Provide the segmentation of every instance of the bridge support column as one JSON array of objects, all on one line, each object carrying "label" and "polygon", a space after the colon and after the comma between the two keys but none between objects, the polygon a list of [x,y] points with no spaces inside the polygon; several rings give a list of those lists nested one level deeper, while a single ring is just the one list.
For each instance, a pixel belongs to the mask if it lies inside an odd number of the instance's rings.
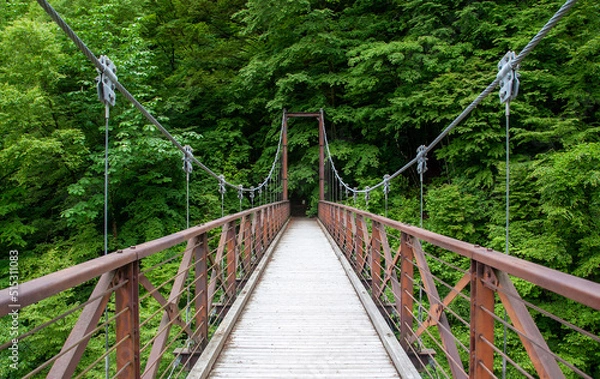
[{"label": "bridge support column", "polygon": [[135,261],[118,270],[115,279],[115,286],[123,285],[115,290],[115,313],[121,315],[116,318],[116,341],[117,347],[116,354],[117,372],[119,373],[116,378],[140,378],[139,339],[139,284],[138,280],[139,272],[139,262]]},{"label": "bridge support column", "polygon": [[322,107],[320,110],[318,121],[319,119],[319,201],[325,201],[324,180],[325,175],[324,164],[324,115]]},{"label": "bridge support column", "polygon": [[401,261],[400,265],[401,273],[400,285],[401,289],[399,299],[401,306],[399,314],[400,318],[400,333],[401,337],[400,342],[405,351],[410,351],[410,344],[408,339],[412,336],[413,331],[414,317],[412,312],[414,301],[414,263],[413,265],[414,255],[410,243],[410,236],[403,232],[401,234],[401,245],[399,254],[401,254]]},{"label": "bridge support column", "polygon": [[288,145],[287,126],[288,118],[286,109],[284,109],[282,133],[282,183],[282,196],[284,201],[288,200]]},{"label": "bridge support column", "polygon": [[492,347],[494,343],[494,319],[492,315],[494,311],[494,291],[485,285],[486,278],[488,278],[492,275],[491,268],[479,262],[472,260],[471,265],[471,314],[470,361],[469,378],[489,378],[494,376],[490,374],[494,372],[493,364],[494,362],[494,351]]},{"label": "bridge support column", "polygon": [[208,260],[209,248],[206,232],[196,238],[197,246],[194,251],[195,257],[195,290],[196,326],[201,346],[202,351],[208,342],[209,305],[208,304]]}]

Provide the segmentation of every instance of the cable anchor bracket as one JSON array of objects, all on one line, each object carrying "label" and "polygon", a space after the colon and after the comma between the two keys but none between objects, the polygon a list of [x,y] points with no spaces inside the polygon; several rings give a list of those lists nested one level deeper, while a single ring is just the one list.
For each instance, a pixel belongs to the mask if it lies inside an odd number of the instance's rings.
[{"label": "cable anchor bracket", "polygon": [[193,149],[189,145],[185,145],[184,148],[183,167],[182,167],[184,171],[188,174],[191,174],[193,170],[192,159],[193,155],[192,154]]},{"label": "cable anchor bracket", "polygon": [[389,194],[390,190],[390,176],[389,174],[385,174],[383,178],[383,190],[385,195]]},{"label": "cable anchor bracket", "polygon": [[428,158],[426,157],[427,151],[427,147],[424,145],[422,145],[418,147],[417,152],[417,170],[418,174],[422,174],[426,172],[428,170],[427,163]]},{"label": "cable anchor bracket", "polygon": [[520,83],[519,80],[520,75],[517,71],[520,67],[514,64],[516,57],[515,52],[509,50],[498,64],[498,72],[497,76],[500,80],[499,85],[499,94],[500,102],[503,103],[509,102],[513,100],[517,97]]},{"label": "cable anchor bracket", "polygon": [[224,175],[219,175],[219,193],[223,195],[226,191]]},{"label": "cable anchor bracket", "polygon": [[102,55],[99,60],[103,67],[103,71],[97,70],[100,76],[96,77],[97,85],[97,92],[100,101],[106,105],[114,106],[116,98],[115,90],[116,88],[115,82],[117,78],[116,74],[117,70],[113,62],[106,56]]}]

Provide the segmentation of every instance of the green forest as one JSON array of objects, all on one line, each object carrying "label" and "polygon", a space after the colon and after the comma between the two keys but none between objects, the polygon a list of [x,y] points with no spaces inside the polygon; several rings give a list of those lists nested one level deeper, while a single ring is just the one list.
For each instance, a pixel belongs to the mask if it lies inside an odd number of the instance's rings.
[{"label": "green forest", "polygon": [[[55,0],[51,3],[97,56],[106,55],[116,64],[119,81],[183,144],[189,144],[200,161],[232,182],[249,187],[261,183],[268,173],[277,148],[283,108],[291,112],[315,112],[322,108],[334,163],[346,182],[357,189],[373,186],[415,157],[418,147],[430,143],[496,77],[498,62],[509,49],[518,53],[563,4],[561,0],[513,1],[375,0]],[[7,287],[8,251],[20,251],[21,277],[31,279],[103,255],[104,105],[98,101],[94,67],[35,1],[0,1],[0,286]],[[581,0],[521,64],[519,96],[511,103],[510,182],[510,254],[600,283],[600,3],[596,0]],[[447,236],[505,251],[505,108],[495,91],[429,154],[424,186],[424,227]],[[119,94],[110,119],[109,250],[113,251],[176,232],[186,226],[186,178],[182,167],[182,154]],[[290,198],[308,200],[308,215],[315,215],[318,193],[318,129],[315,120],[292,120],[289,128]],[[387,208],[382,189],[371,192],[368,210],[416,226],[420,221],[420,179],[415,166],[391,182]],[[191,223],[198,224],[221,216],[221,198],[217,181],[196,167],[191,176]],[[600,377],[600,350],[590,351],[585,344],[572,340],[552,347]],[[571,320],[599,334],[600,314],[571,305]],[[541,294],[526,286],[519,286],[522,295],[543,302],[549,311],[565,308],[564,300]],[[225,213],[238,212],[237,192],[230,189],[226,192]],[[364,197],[359,196],[356,207],[367,208]]]}]

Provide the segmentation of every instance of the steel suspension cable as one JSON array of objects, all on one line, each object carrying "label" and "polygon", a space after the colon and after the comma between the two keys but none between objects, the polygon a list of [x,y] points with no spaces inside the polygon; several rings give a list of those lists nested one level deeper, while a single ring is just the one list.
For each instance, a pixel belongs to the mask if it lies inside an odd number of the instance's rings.
[{"label": "steel suspension cable", "polygon": [[[440,142],[472,112],[483,100],[493,92],[500,82],[502,77],[512,70],[515,70],[520,64],[533,50],[549,32],[571,9],[577,2],[577,0],[567,0],[561,7],[529,42],[516,57],[513,61],[497,74],[496,78],[479,94],[474,101],[462,111],[431,143],[425,147],[425,154],[430,152]],[[404,172],[418,162],[418,157],[415,157],[398,170],[391,175],[389,179],[392,180]],[[356,190],[349,187],[340,179],[348,190],[354,192],[364,193],[368,190]],[[369,192],[385,184],[383,180],[374,186],[369,188]],[[329,159],[331,159],[327,138],[325,132],[325,143]],[[338,175],[337,170],[334,170],[336,175]]]},{"label": "steel suspension cable", "polygon": [[[170,142],[184,154],[185,154],[184,146],[176,140],[173,136],[134,96],[119,82],[117,78],[110,70],[106,70],[104,65],[100,61],[57,12],[46,0],[37,0],[38,3],[94,65],[98,71],[107,76],[114,84],[116,89],[150,121]],[[212,170],[192,155],[191,160],[211,176],[219,181],[219,176]],[[224,185],[237,189],[239,186],[224,180]],[[250,188],[243,188],[243,192],[249,192]],[[278,146],[277,155],[281,148]],[[262,185],[268,181],[266,178]],[[276,155],[274,162],[278,159]]]}]

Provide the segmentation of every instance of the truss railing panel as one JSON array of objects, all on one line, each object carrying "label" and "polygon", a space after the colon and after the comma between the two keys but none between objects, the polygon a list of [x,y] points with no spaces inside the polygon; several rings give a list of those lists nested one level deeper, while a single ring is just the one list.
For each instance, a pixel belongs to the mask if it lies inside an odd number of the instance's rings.
[{"label": "truss railing panel", "polygon": [[[586,364],[585,358],[567,354],[556,346],[572,340],[585,346],[584,351],[595,352],[600,350],[600,327],[593,317],[584,323],[575,316],[573,309],[550,312],[539,298],[566,298],[571,306],[595,314],[600,310],[600,284],[570,275],[486,248],[441,235],[347,206],[328,202],[319,202],[319,217],[363,282],[404,348],[425,377],[468,378],[512,377],[549,378],[574,377],[592,378],[599,374],[597,366]],[[539,295],[530,299],[520,295],[515,284]]]},{"label": "truss railing panel", "polygon": [[[0,349],[2,361],[11,363],[15,344],[18,348],[15,369],[4,367],[9,377],[40,377],[59,378],[70,377],[151,378],[184,377],[194,359],[198,357],[268,247],[289,217],[289,203],[284,201],[255,208],[190,228],[162,238],[135,246],[20,284],[16,290],[9,288],[0,291],[0,316],[3,324],[11,325],[16,303],[18,307],[17,334],[3,333]],[[42,340],[47,350],[35,362],[27,352],[38,349]],[[50,307],[58,299],[69,303],[67,312],[58,312]]]}]

